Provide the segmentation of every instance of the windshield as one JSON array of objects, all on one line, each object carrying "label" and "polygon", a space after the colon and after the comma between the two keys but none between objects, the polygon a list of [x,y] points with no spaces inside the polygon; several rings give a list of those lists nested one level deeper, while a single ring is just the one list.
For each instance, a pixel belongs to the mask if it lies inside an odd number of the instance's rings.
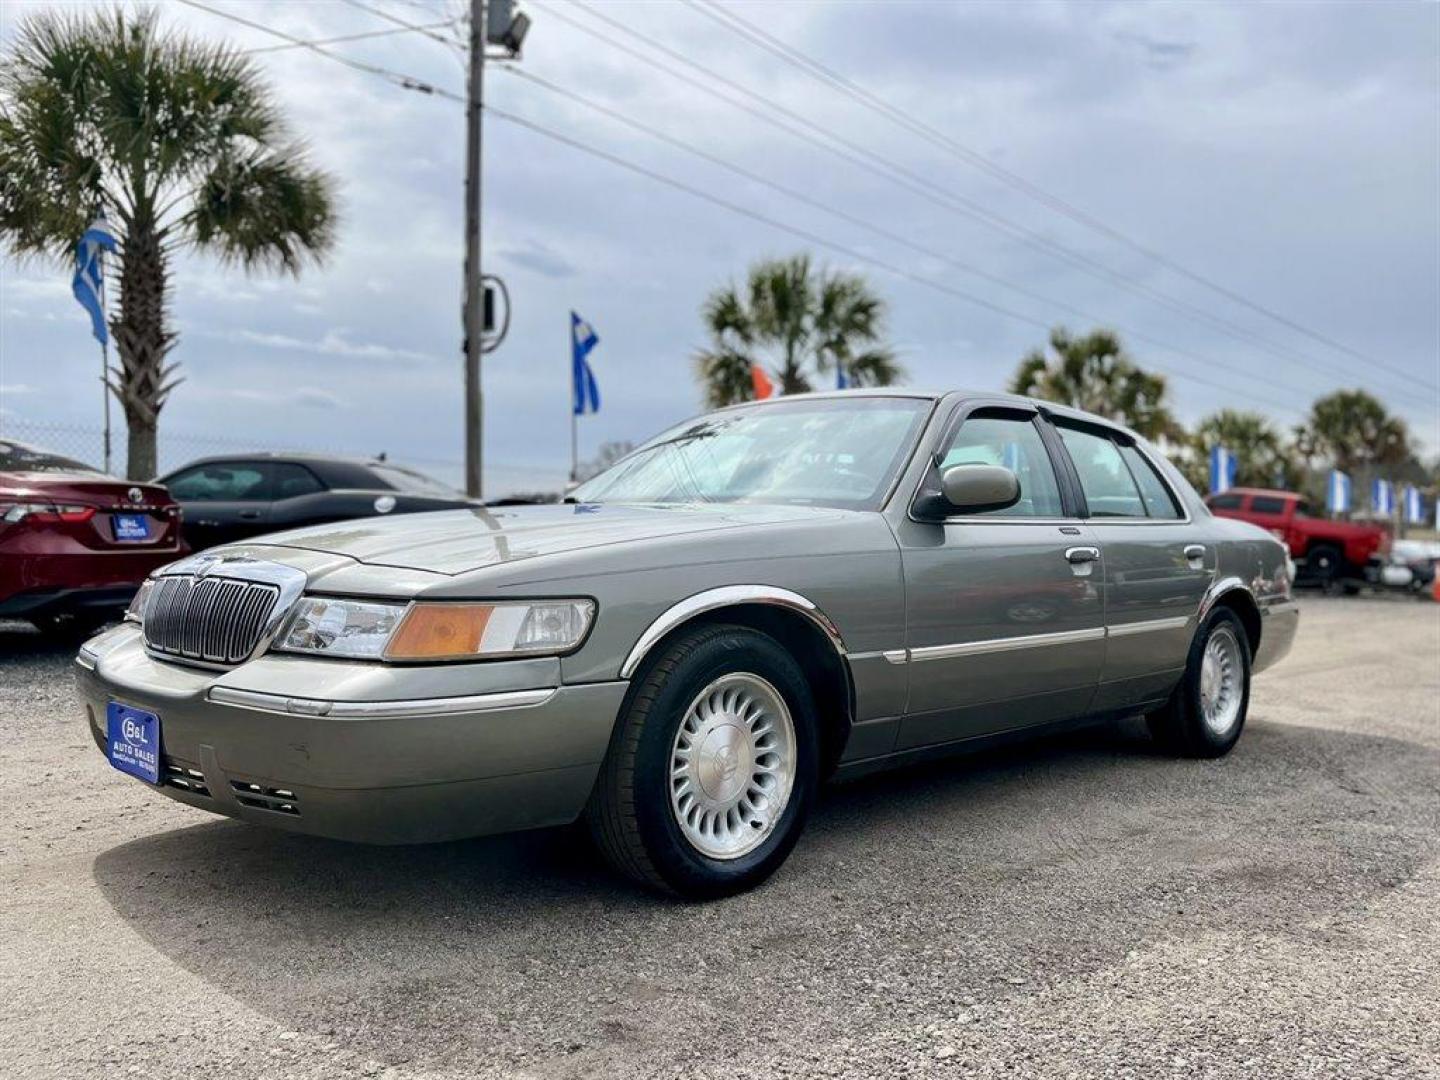
[{"label": "windshield", "polygon": [[571,493],[573,501],[634,503],[743,502],[830,506],[853,509],[877,509],[931,406],[927,399],[860,397],[782,402],[728,410],[693,419],[663,433]]},{"label": "windshield", "polygon": [[98,473],[92,466],[17,443],[0,440],[0,471],[15,472]]}]

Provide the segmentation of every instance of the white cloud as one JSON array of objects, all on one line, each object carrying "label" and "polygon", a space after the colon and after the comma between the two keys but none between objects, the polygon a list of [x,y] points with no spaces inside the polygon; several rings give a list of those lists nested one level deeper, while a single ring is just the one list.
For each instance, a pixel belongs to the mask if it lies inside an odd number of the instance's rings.
[{"label": "white cloud", "polygon": [[313,340],[279,333],[270,333],[248,330],[236,330],[220,333],[201,331],[202,336],[216,336],[228,341],[270,349],[292,350],[329,356],[394,361],[428,361],[433,358],[423,352],[371,342],[348,341],[343,330],[333,329],[326,332],[321,338]]}]

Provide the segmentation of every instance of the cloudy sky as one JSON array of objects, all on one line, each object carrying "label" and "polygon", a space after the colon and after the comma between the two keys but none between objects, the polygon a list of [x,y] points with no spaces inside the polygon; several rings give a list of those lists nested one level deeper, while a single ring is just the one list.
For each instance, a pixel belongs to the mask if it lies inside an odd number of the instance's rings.
[{"label": "cloudy sky", "polygon": [[[1440,447],[1440,6],[1430,3],[721,3],[937,133],[918,135],[706,16],[703,3],[531,0],[532,31],[519,69],[734,165],[733,172],[506,70],[488,72],[486,98],[498,109],[730,203],[721,207],[493,115],[485,132],[485,267],[508,281],[516,309],[509,339],[485,364],[487,492],[555,485],[569,467],[568,311],[579,310],[601,335],[593,358],[605,406],[581,422],[582,457],[606,440],[640,439],[700,407],[690,356],[705,341],[697,312],[706,293],[762,257],[810,250],[826,265],[865,272],[892,305],[889,332],[915,385],[999,387],[1050,324],[1119,326],[1139,361],[1169,374],[1177,411],[1189,421],[1223,405],[1260,408],[1288,427],[1317,395],[1343,385],[1367,386],[1403,415],[1432,452]],[[297,132],[340,183],[340,243],[324,267],[294,279],[251,279],[198,258],[176,267],[174,313],[186,379],[162,417],[162,465],[224,440],[367,453],[383,450],[455,481],[462,450],[459,335],[463,118],[460,104],[400,88],[300,48],[256,52]],[[97,425],[96,352],[62,267],[0,262],[0,428]],[[309,40],[384,29],[392,24],[344,0],[204,0],[206,5]],[[416,33],[333,46],[333,51],[461,92],[464,72],[457,50]],[[174,1],[161,4],[166,21],[245,49],[269,49],[281,39]],[[395,18],[429,24],[460,14],[460,0],[365,0]],[[0,5],[6,41],[34,1]],[[807,195],[807,206],[769,184]]]}]

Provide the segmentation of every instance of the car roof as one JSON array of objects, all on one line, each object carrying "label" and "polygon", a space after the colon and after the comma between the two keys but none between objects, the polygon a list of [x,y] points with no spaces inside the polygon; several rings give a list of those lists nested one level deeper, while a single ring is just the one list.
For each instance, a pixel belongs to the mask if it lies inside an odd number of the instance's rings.
[{"label": "car roof", "polygon": [[762,407],[800,400],[853,399],[857,397],[886,398],[905,398],[938,401],[949,398],[956,401],[977,400],[1042,409],[1053,416],[1096,424],[1123,432],[1132,438],[1141,439],[1140,435],[1120,421],[1036,397],[1000,391],[967,389],[935,390],[889,387],[869,387],[855,389],[835,390],[786,395],[763,400],[738,403],[725,408],[753,406]]},{"label": "car roof", "polygon": [[[248,461],[289,462],[304,464],[336,464],[358,466],[393,465],[388,461],[371,458],[304,452],[257,450],[219,455],[212,455],[194,459],[170,471],[173,473],[196,466]],[[394,466],[402,469],[407,466]]]},{"label": "car roof", "polygon": [[1304,497],[1298,493],[1284,490],[1253,487],[1231,487],[1221,494],[1233,494],[1251,496],[1263,496],[1295,500],[1300,500]]}]

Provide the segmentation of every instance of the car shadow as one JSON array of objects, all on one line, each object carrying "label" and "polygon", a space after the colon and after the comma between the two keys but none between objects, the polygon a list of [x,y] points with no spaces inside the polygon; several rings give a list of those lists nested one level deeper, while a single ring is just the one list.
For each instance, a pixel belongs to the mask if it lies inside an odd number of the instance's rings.
[{"label": "car shadow", "polygon": [[603,1075],[621,1053],[685,1072],[673,1033],[695,1023],[725,1025],[745,1015],[764,1038],[825,1040],[825,1028],[796,1032],[843,1009],[846,1031],[857,1034],[948,1002],[1033,992],[1054,979],[1123,962],[1128,949],[1162,936],[1224,930],[1288,932],[1302,922],[1363,906],[1405,880],[1437,850],[1440,752],[1395,740],[1295,725],[1254,723],[1233,755],[1219,762],[1176,761],[1155,755],[1141,727],[1129,722],[828,786],[792,859],[770,883],[746,895],[704,905],[684,905],[634,888],[602,868],[578,827],[420,847],[370,849],[218,820],[134,840],[100,854],[93,877],[114,911],[162,956],[287,1027],[389,1062],[480,1061],[504,1068],[567,1060],[556,1072]]}]

